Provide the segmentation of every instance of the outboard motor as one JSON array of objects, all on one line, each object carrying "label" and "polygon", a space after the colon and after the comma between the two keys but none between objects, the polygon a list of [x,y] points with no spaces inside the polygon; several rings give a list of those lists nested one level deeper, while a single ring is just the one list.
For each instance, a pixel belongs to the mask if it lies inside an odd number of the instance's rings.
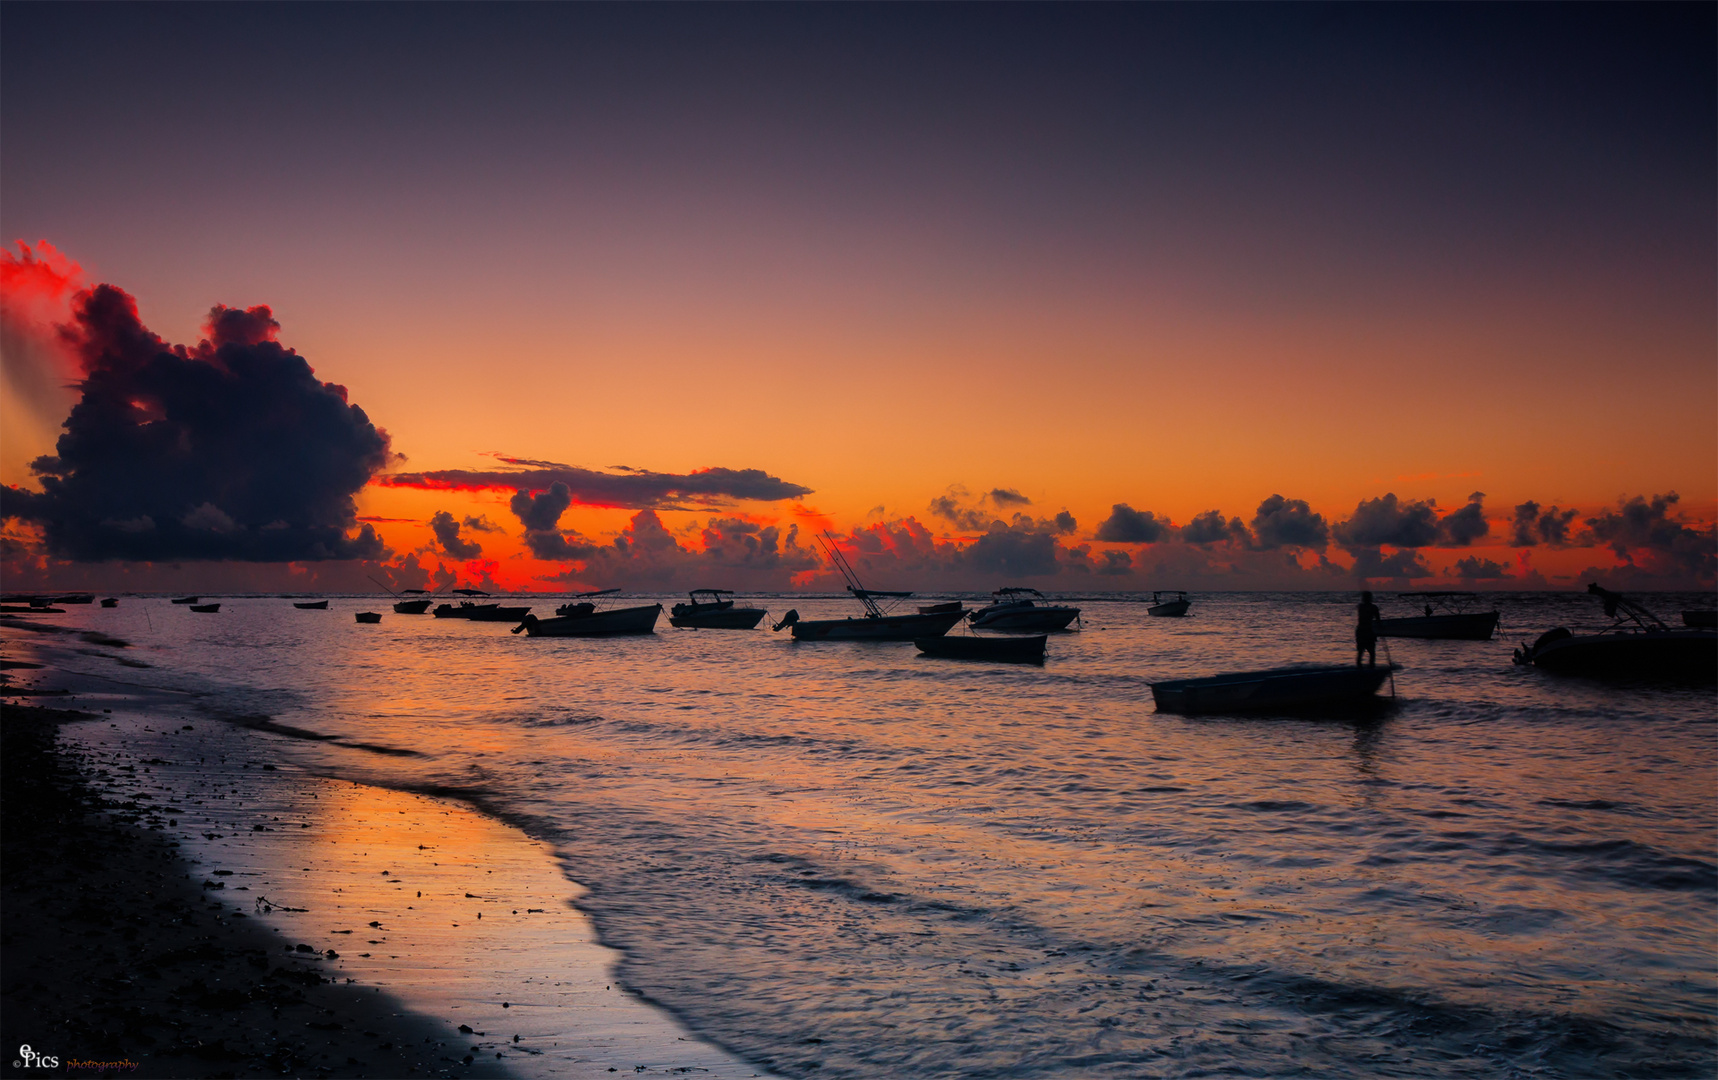
[{"label": "outboard motor", "polygon": [[799,617],[796,609],[790,609],[784,616],[781,621],[773,624],[772,630],[778,632],[785,628],[791,627],[799,621]]},{"label": "outboard motor", "polygon": [[538,620],[536,616],[531,614],[527,614],[519,625],[512,629],[510,633],[517,634],[531,626],[536,624]]}]

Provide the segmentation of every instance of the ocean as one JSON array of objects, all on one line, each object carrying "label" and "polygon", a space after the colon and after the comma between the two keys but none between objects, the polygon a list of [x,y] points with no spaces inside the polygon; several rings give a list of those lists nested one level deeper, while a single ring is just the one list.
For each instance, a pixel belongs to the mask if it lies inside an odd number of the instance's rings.
[{"label": "ocean", "polygon": [[[1604,685],[1512,665],[1510,649],[1555,625],[1595,629],[1608,621],[1586,594],[1497,594],[1503,623],[1494,642],[1384,641],[1379,658],[1400,664],[1382,714],[1358,718],[1185,718],[1154,712],[1151,681],[1306,661],[1351,662],[1353,594],[1199,594],[1187,619],[1150,619],[1137,598],[1084,600],[1081,630],[1052,636],[1042,667],[935,660],[895,643],[793,643],[786,633],[672,630],[608,640],[528,638],[505,625],[396,615],[374,598],[333,598],[329,611],[298,611],[282,598],[228,597],[214,616],[138,596],[62,619],[132,643],[123,670],[90,648],[90,671],[181,693],[196,724],[222,723],[310,774],[463,800],[548,845],[628,986],[708,1040],[784,1077],[1711,1077],[1718,1068],[1718,698],[1711,687]],[[851,600],[794,596],[749,601],[809,618],[854,614]],[[1646,596],[1667,619],[1711,596]],[[363,609],[384,611],[379,626],[353,622]]]}]

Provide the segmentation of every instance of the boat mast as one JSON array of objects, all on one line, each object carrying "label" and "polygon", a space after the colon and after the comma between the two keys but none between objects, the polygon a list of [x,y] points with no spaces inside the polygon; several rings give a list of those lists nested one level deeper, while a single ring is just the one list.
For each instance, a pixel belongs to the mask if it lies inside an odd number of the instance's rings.
[{"label": "boat mast", "polygon": [[866,608],[868,617],[881,618],[883,613],[869,593],[861,584],[855,572],[843,555],[828,532],[824,531],[820,540],[833,564],[843,576],[847,584],[848,591],[857,597]]}]

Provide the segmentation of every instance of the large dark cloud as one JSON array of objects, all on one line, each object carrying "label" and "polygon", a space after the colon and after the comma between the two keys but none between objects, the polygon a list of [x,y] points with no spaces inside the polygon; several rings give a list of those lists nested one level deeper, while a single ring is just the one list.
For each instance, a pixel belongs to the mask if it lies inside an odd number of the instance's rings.
[{"label": "large dark cloud", "polygon": [[1438,520],[1434,503],[1427,501],[1400,502],[1392,492],[1380,498],[1361,501],[1350,518],[1333,526],[1332,536],[1341,545],[1352,552],[1381,545],[1403,548],[1416,548],[1430,545],[1439,538]]},{"label": "large dark cloud", "polygon": [[551,483],[545,492],[516,491],[508,505],[524,526],[524,540],[532,555],[539,559],[555,561],[571,561],[588,557],[594,549],[591,545],[570,540],[558,530],[559,520],[574,500],[567,484],[558,480]]},{"label": "large dark cloud", "polygon": [[779,479],[758,469],[707,468],[684,474],[659,473],[617,465],[604,472],[551,462],[500,456],[500,460],[514,468],[503,470],[442,470],[393,474],[377,481],[385,485],[438,490],[489,490],[542,491],[558,483],[566,488],[572,501],[593,506],[639,509],[676,509],[723,504],[733,500],[773,501],[798,498],[811,493],[813,489]]},{"label": "large dark cloud", "polygon": [[1262,549],[1271,550],[1286,547],[1300,547],[1321,551],[1327,546],[1330,538],[1330,529],[1323,516],[1312,511],[1307,501],[1286,499],[1279,494],[1273,494],[1261,502],[1252,521],[1252,531],[1257,545]]},{"label": "large dark cloud", "polygon": [[273,340],[279,327],[268,307],[212,309],[206,326],[207,338],[194,347],[170,345],[141,325],[133,298],[115,287],[102,285],[78,294],[63,338],[82,366],[81,397],[64,424],[56,452],[31,464],[44,489],[39,493],[8,487],[3,513],[41,525],[48,553],[68,560],[201,560],[294,561],[382,557],[383,545],[370,524],[347,536],[357,522],[353,497],[389,460],[389,440],[338,385],[317,380],[305,359]]},{"label": "large dark cloud", "polygon": [[999,507],[1022,506],[1031,504],[1032,500],[1015,489],[997,487],[988,492],[988,497],[993,504]]},{"label": "large dark cloud", "polygon": [[1168,536],[1172,527],[1169,519],[1157,517],[1152,511],[1136,511],[1126,503],[1112,505],[1112,513],[1097,529],[1095,539],[1104,542],[1127,543],[1156,543]]},{"label": "large dark cloud", "polygon": [[1507,566],[1490,559],[1484,559],[1477,556],[1468,556],[1457,560],[1454,566],[1454,573],[1462,579],[1471,581],[1484,580],[1500,580],[1510,577]]},{"label": "large dark cloud", "polygon": [[429,524],[443,550],[452,557],[464,560],[474,559],[481,555],[482,549],[480,543],[464,539],[460,534],[461,523],[446,511],[439,511],[431,517]]},{"label": "large dark cloud", "polygon": [[1434,573],[1417,550],[1403,548],[1385,556],[1378,547],[1356,549],[1352,553],[1355,559],[1352,574],[1363,579],[1396,579],[1406,581],[1411,579],[1432,577]]},{"label": "large dark cloud", "polygon": [[974,543],[961,552],[962,559],[974,569],[990,572],[1003,579],[1008,579],[1054,575],[1058,570],[1058,546],[1053,535],[1030,528],[1011,528],[998,520]]},{"label": "large dark cloud", "polygon": [[1695,529],[1671,516],[1670,511],[1681,498],[1675,491],[1666,494],[1620,500],[1616,510],[1607,510],[1585,520],[1595,542],[1609,545],[1618,556],[1629,562],[1638,554],[1668,570],[1688,573],[1702,580],[1710,580],[1718,566],[1718,528]]},{"label": "large dark cloud", "polygon": [[1555,506],[1543,510],[1537,501],[1529,500],[1516,506],[1511,526],[1511,547],[1530,547],[1542,544],[1553,547],[1563,547],[1570,543],[1570,525],[1579,513],[1574,509],[1563,510]]},{"label": "large dark cloud", "polygon": [[1490,528],[1483,511],[1484,492],[1475,492],[1469,496],[1469,501],[1464,506],[1441,519],[1438,525],[1439,545],[1446,547],[1469,547],[1475,540],[1488,534]]},{"label": "large dark cloud", "polygon": [[1180,531],[1181,540],[1188,543],[1205,545],[1232,540],[1245,545],[1253,540],[1245,524],[1237,517],[1226,521],[1220,511],[1211,510],[1195,515]]}]

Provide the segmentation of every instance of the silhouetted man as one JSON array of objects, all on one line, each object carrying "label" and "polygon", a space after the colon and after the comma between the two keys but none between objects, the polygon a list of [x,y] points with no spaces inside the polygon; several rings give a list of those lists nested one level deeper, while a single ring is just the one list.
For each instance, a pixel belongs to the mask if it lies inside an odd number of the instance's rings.
[{"label": "silhouetted man", "polygon": [[1363,654],[1369,657],[1369,666],[1375,666],[1377,641],[1376,622],[1381,618],[1381,612],[1373,602],[1372,592],[1363,590],[1357,607],[1358,619],[1355,630],[1357,650],[1356,657],[1356,665],[1360,667]]}]

